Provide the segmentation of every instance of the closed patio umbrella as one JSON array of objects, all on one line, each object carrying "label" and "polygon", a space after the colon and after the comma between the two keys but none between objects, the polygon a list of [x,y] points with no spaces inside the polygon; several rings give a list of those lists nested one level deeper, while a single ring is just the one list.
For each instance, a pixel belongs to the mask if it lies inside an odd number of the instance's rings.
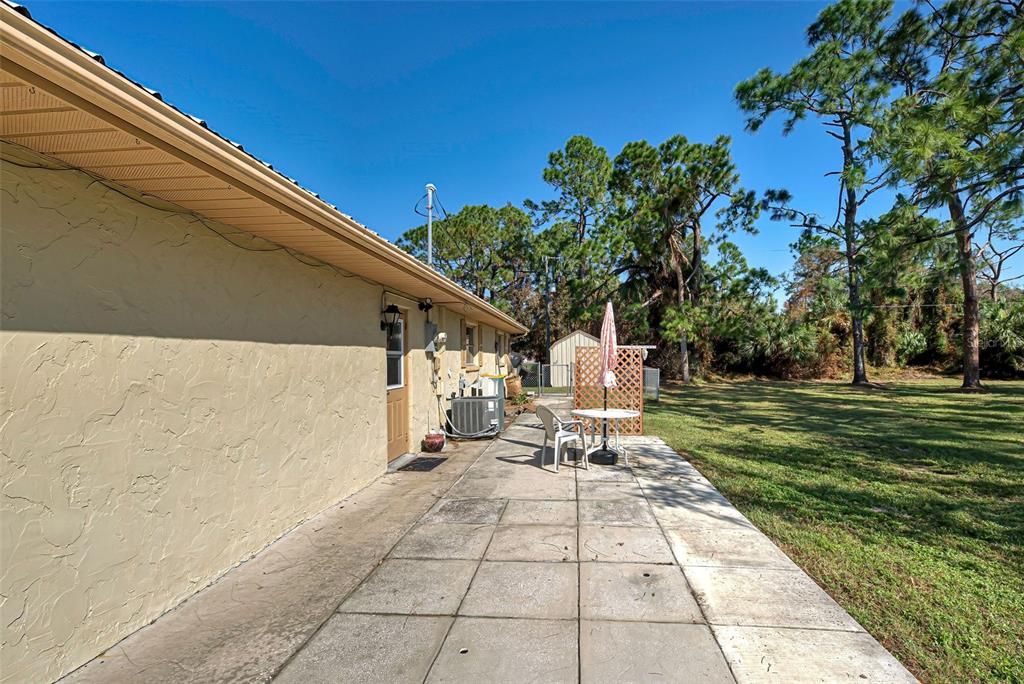
[{"label": "closed patio umbrella", "polygon": [[617,341],[613,307],[609,300],[606,305],[600,336],[600,363],[599,384],[603,386],[604,404],[604,409],[607,409],[607,393],[609,388],[613,388],[617,386],[614,370],[617,364]]},{"label": "closed patio umbrella", "polygon": [[[599,348],[600,356],[600,365],[598,382],[603,388],[603,409],[608,410],[608,389],[617,386],[616,376],[614,371],[617,365],[617,338],[612,304],[609,300],[606,305],[605,312],[601,328]],[[612,464],[616,462],[618,456],[615,452],[608,449],[608,423],[605,418],[602,422],[602,447],[591,456],[597,456],[606,462]]]}]

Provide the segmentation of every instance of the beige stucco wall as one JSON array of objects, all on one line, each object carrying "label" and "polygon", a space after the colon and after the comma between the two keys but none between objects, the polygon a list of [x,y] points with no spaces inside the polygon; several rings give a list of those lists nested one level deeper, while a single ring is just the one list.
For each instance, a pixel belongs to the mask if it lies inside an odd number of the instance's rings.
[{"label": "beige stucco wall", "polygon": [[[475,321],[472,314],[445,309],[443,310],[439,328],[447,332],[448,342],[444,362],[444,370],[442,381],[446,383],[445,396],[450,396],[452,391],[458,391],[458,381],[461,375],[468,383],[473,383],[483,374],[492,374],[497,371],[496,356],[494,352],[494,341],[496,332],[494,328]],[[477,366],[464,366],[462,353],[463,341],[463,322],[477,325],[478,335]],[[448,378],[447,370],[451,370],[451,379]]]},{"label": "beige stucco wall", "polygon": [[421,439],[430,431],[440,429],[442,420],[436,392],[440,387],[443,409],[448,407],[448,399],[452,392],[458,392],[460,376],[466,378],[467,384],[476,381],[482,373],[495,373],[497,368],[493,345],[495,330],[489,326],[479,325],[482,337],[489,346],[481,347],[479,368],[472,369],[462,366],[461,319],[466,317],[442,306],[435,307],[430,313],[431,321],[437,325],[438,332],[447,332],[447,343],[431,355],[426,352],[426,314],[422,312],[406,298],[385,293],[385,303],[397,305],[402,310],[408,325],[409,371],[407,378],[410,406],[410,449],[414,451],[419,449]]},{"label": "beige stucco wall", "polygon": [[[470,314],[459,312],[439,305],[431,311],[431,321],[437,325],[438,332],[447,333],[447,344],[438,348],[436,358],[424,352],[426,316],[414,308],[405,312],[410,325],[410,387],[411,447],[416,451],[422,438],[428,431],[440,429],[443,418],[441,412],[449,407],[448,399],[453,392],[458,393],[460,378],[465,378],[467,384],[471,384],[484,374],[493,374],[499,372],[498,361],[494,346],[497,331],[491,326],[477,324],[480,335],[477,367],[463,365],[462,344],[462,321],[475,322]],[[401,298],[389,298],[389,302],[402,307]],[[439,406],[436,393],[439,388],[443,402]]]},{"label": "beige stucco wall", "polygon": [[287,254],[268,244],[238,234],[221,237],[187,217],[143,206],[77,172],[23,169],[4,163],[0,211],[2,264],[2,318],[0,370],[2,526],[0,536],[3,647],[0,655],[3,682],[52,681],[172,607],[303,520],[368,483],[385,470],[384,339],[378,325],[382,289],[326,267],[306,266]]},{"label": "beige stucco wall", "polygon": [[[422,439],[430,429],[438,429],[436,402],[432,389],[433,385],[433,359],[425,350],[427,343],[425,329],[426,315],[415,306],[411,306],[407,300],[391,297],[390,300],[404,309],[407,321],[409,346],[408,353],[409,372],[407,376],[409,403],[410,431],[410,450],[418,451]],[[436,316],[436,307],[431,313],[432,318]]]}]

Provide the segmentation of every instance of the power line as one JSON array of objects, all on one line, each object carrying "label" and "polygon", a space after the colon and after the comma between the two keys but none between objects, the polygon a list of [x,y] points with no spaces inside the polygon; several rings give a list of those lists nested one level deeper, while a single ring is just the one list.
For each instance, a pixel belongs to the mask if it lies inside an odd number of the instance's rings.
[{"label": "power line", "polygon": [[418,209],[423,200],[427,198],[427,196],[425,193],[417,202],[414,206],[414,213],[427,218],[427,214],[423,213]]},{"label": "power line", "polygon": [[435,201],[443,214],[443,219],[445,220],[449,218],[449,215],[440,200],[436,188],[433,194],[434,201]]}]

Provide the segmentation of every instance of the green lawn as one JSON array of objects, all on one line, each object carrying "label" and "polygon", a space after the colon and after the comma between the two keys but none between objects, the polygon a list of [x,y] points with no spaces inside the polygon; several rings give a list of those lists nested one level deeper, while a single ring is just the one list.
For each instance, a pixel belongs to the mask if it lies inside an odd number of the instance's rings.
[{"label": "green lawn", "polygon": [[900,382],[884,390],[865,390],[839,384],[743,381],[668,388],[659,404],[647,404],[646,432],[658,435],[689,458],[737,506],[922,680],[936,682],[1024,682],[1024,382],[992,382],[990,394],[960,394],[952,380]]}]

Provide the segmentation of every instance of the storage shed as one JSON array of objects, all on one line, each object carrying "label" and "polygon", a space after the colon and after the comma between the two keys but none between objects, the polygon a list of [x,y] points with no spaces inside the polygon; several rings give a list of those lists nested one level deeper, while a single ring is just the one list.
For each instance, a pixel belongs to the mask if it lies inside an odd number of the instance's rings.
[{"label": "storage shed", "polygon": [[550,376],[550,385],[554,387],[567,387],[573,384],[572,380],[576,355],[576,348],[581,347],[598,347],[600,342],[598,338],[581,330],[575,330],[553,343],[549,350],[549,357],[551,365]]}]

